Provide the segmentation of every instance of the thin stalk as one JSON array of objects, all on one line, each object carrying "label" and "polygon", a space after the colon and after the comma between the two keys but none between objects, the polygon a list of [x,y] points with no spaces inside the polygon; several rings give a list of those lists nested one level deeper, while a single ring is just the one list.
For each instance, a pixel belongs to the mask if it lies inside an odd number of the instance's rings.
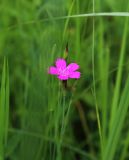
[{"label": "thin stalk", "polygon": [[[93,16],[93,27],[92,42],[92,68],[93,82],[93,93],[95,102],[96,112],[97,119],[98,125],[99,135],[100,139],[100,143],[101,153],[102,151],[102,138],[101,125],[100,120],[99,111],[97,103],[96,91],[95,80],[95,39],[94,41],[95,37],[95,20]],[[93,14],[95,11],[95,4],[94,0],[93,1]]]}]

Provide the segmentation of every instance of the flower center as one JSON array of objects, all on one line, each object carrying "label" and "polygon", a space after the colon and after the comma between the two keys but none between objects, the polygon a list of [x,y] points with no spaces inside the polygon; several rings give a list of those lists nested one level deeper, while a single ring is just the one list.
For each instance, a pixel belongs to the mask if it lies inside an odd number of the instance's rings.
[{"label": "flower center", "polygon": [[69,74],[68,70],[67,69],[67,68],[64,69],[60,68],[57,70],[59,71],[59,75],[68,76]]}]

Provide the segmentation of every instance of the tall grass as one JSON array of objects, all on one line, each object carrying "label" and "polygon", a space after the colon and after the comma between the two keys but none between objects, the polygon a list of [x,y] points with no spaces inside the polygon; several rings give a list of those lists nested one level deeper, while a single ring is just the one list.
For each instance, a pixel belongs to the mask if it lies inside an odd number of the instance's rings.
[{"label": "tall grass", "polygon": [[[1,81],[0,100],[0,160],[8,159],[13,160],[61,160],[65,159],[72,160],[84,159],[89,160],[124,160],[129,159],[128,149],[129,143],[128,128],[129,84],[128,49],[129,51],[128,42],[128,1],[121,1],[104,0],[103,2],[99,0],[94,1],[69,0],[71,1],[61,0],[51,0],[43,1],[39,0],[27,1],[26,0],[18,1],[1,0],[0,15],[1,22],[0,23],[0,74]],[[80,80],[68,80],[68,86],[73,90],[64,90],[62,82],[55,77],[47,74],[47,70],[49,66],[54,65],[56,58],[63,57],[67,43],[69,47],[68,58],[68,63],[76,61],[80,66],[81,76]]]}]

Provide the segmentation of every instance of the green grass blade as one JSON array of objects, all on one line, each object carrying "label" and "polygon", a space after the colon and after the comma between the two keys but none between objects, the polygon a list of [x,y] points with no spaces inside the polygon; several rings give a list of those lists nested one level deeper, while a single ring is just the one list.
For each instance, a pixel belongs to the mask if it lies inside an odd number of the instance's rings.
[{"label": "green grass blade", "polygon": [[[70,20],[70,18],[67,18],[65,24],[63,34],[63,41],[64,41],[66,34],[65,36],[67,28]],[[76,0],[73,0],[68,13],[68,16],[70,16],[72,12],[75,1]]]},{"label": "green grass blade", "polygon": [[[97,44],[98,46],[98,66],[99,74],[98,74],[101,80],[100,83],[100,95],[101,99],[100,101],[100,105],[102,112],[102,127],[103,143],[105,144],[107,134],[108,122],[107,116],[108,114],[108,108],[107,110],[108,102],[107,104],[108,98],[108,84],[109,86],[108,77],[109,66],[110,60],[110,56],[108,46],[107,47],[105,42],[104,35],[104,29],[105,25],[104,24],[105,20],[101,18],[99,20],[100,25],[99,23],[99,28],[98,32],[99,34],[98,39],[99,37],[99,43]],[[99,6],[101,6],[101,2],[99,2]]]},{"label": "green grass blade", "polygon": [[6,59],[4,59],[4,62],[2,76],[1,84],[0,99],[0,160],[4,160],[5,154],[5,149],[7,142],[8,125],[9,109],[9,82],[8,71],[8,67]]},{"label": "green grass blade", "polygon": [[[81,22],[79,18],[77,18],[76,21],[76,49],[77,55],[76,53],[76,58],[78,61],[79,56],[81,53],[81,45],[80,47],[81,41]],[[80,5],[79,0],[77,0],[76,3],[76,11],[78,15],[80,11]]]},{"label": "green grass blade", "polygon": [[119,140],[122,128],[123,128],[124,120],[126,116],[129,104],[129,97],[128,99],[129,91],[129,76],[128,79],[127,79],[123,93],[121,97],[119,107],[114,116],[113,123],[109,137],[107,144],[107,145],[104,151],[104,155],[103,160],[110,160],[108,159],[112,160],[114,159],[115,153],[117,149],[117,147]]},{"label": "green grass blade", "polygon": [[7,60],[6,69],[6,86],[5,90],[6,94],[6,99],[5,104],[6,102],[5,107],[5,145],[7,145],[8,132],[9,122],[9,71],[8,66],[8,62]]},{"label": "green grass blade", "polygon": [[113,100],[111,110],[111,115],[110,126],[112,129],[114,114],[115,116],[116,112],[119,100],[120,92],[121,83],[122,77],[123,65],[125,57],[125,52],[127,41],[127,36],[128,26],[128,22],[129,20],[127,16],[125,23],[124,32],[123,36],[121,49],[120,54],[118,69],[117,75],[115,88]]},{"label": "green grass blade", "polygon": [[[93,83],[93,93],[95,104],[96,114],[98,127],[100,142],[100,149],[102,155],[103,142],[102,133],[102,132],[100,120],[99,110],[97,102],[96,92],[95,77],[95,19],[93,16],[93,27],[92,42],[92,69]],[[95,11],[95,1],[94,0],[92,1],[93,3],[93,14]]]},{"label": "green grass blade", "polygon": [[6,73],[6,62],[4,59],[4,63],[2,77],[1,85],[0,98],[0,160],[3,160],[4,158],[4,143],[3,145],[4,137],[4,126],[5,116],[4,118],[5,112],[4,114],[5,108],[5,87],[6,75],[5,71]]}]

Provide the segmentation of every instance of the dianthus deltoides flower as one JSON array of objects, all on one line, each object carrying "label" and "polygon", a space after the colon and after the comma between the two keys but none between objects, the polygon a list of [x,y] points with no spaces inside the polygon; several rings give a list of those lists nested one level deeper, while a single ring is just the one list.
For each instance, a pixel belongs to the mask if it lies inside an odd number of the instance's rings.
[{"label": "dianthus deltoides flower", "polygon": [[63,80],[68,80],[70,78],[79,79],[80,77],[80,73],[79,71],[75,71],[79,69],[79,65],[76,63],[70,63],[67,67],[66,62],[66,60],[62,58],[58,58],[55,63],[55,66],[53,66],[49,67],[48,73],[54,75],[56,75],[58,79]]}]

